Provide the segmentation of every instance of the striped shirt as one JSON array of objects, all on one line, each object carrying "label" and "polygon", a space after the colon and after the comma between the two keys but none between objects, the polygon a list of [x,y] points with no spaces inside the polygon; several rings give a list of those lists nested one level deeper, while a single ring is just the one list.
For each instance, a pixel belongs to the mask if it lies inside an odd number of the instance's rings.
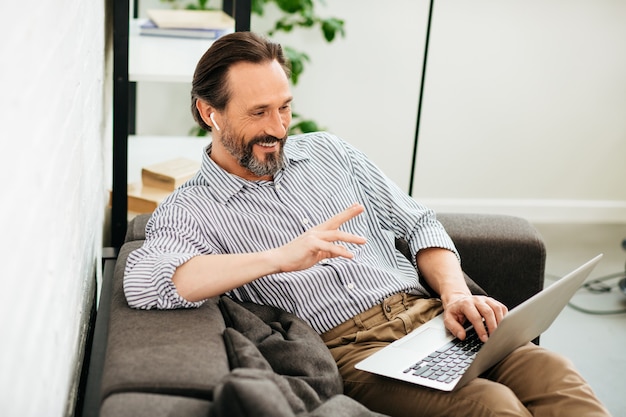
[{"label": "striped shirt", "polygon": [[293,313],[308,322],[317,332],[322,333],[381,302],[385,297],[403,292],[429,296],[420,284],[415,262],[407,260],[395,247],[395,238],[406,238],[413,256],[422,248],[435,247],[446,248],[456,253],[456,249],[432,211],[421,205],[402,191],[362,153],[349,144],[330,134],[319,132],[289,138],[285,145],[285,167],[274,175],[273,181],[248,181],[224,171],[210,159],[211,144],[205,149],[200,171],[190,180],[175,191],[155,210],[146,227],[146,240],[143,246],[130,254],[126,264],[124,284],[126,298],[131,307],[145,309],[165,309],[199,307],[203,302],[193,303],[179,296],[171,279],[177,267],[197,255],[249,253],[272,249],[286,244],[310,228],[325,221],[355,203],[365,206],[365,212],[344,224],[340,229],[367,238],[365,245],[344,244],[354,255],[354,259],[336,258],[327,259],[305,270],[264,276],[229,292],[229,296],[239,300],[275,306]]}]

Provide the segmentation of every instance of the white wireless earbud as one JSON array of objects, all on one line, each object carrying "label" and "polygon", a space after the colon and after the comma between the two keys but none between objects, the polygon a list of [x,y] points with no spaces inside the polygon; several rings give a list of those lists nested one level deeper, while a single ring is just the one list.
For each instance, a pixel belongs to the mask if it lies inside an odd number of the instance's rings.
[{"label": "white wireless earbud", "polygon": [[209,116],[214,126],[217,131],[220,131],[220,128],[216,121],[215,122],[214,116],[214,112],[211,112]]}]

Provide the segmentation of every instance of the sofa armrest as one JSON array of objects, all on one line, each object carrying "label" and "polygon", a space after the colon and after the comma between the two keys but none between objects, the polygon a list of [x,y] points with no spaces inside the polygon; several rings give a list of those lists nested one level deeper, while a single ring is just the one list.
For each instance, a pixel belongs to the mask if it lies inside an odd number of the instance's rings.
[{"label": "sofa armrest", "polygon": [[543,289],[546,253],[543,240],[535,228],[526,220],[518,217],[499,215],[442,213],[437,216],[453,240],[460,254],[463,270],[491,296],[505,304],[511,309]]},{"label": "sofa armrest", "polygon": [[131,219],[128,224],[125,237],[125,242],[129,242],[136,241],[145,240],[145,231],[146,225],[151,216],[150,212],[144,214],[140,214]]},{"label": "sofa armrest", "polygon": [[[100,401],[112,409],[122,407],[129,398],[134,398],[132,394],[161,394],[173,399],[178,397],[211,400],[214,388],[230,370],[222,336],[225,326],[216,298],[208,300],[200,308],[163,311],[131,309],[127,304],[123,290],[124,267],[129,253],[142,245],[143,240],[128,241],[122,246],[115,267],[110,299],[100,301],[109,304],[110,313],[100,394]],[[135,223],[145,222],[144,216]]]}]

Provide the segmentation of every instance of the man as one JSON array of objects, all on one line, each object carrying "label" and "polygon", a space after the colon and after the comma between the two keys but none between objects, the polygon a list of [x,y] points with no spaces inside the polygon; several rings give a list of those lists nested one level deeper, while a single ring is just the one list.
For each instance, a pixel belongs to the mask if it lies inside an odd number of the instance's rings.
[{"label": "man", "polygon": [[[124,288],[129,305],[136,308],[174,308],[199,306],[205,299],[225,293],[236,299],[272,305],[294,313],[311,325],[328,345],[344,379],[345,393],[378,412],[395,416],[558,415],[602,416],[609,415],[568,361],[531,344],[517,350],[487,374],[453,393],[442,393],[355,370],[354,364],[380,347],[404,335],[443,310],[446,327],[461,339],[465,337],[463,322],[474,323],[484,341],[508,311],[504,305],[490,297],[472,296],[464,280],[456,249],[433,213],[406,195],[358,150],[328,133],[318,133],[288,138],[292,97],[288,81],[288,68],[280,46],[252,33],[236,33],[218,39],[198,63],[192,86],[192,113],[202,128],[212,131],[212,143],[206,148],[200,173],[172,194],[155,212],[147,225],[145,245],[128,256]],[[415,259],[413,264],[395,249],[394,241],[398,236],[407,240]],[[434,299],[420,283],[420,277],[438,294]]]}]

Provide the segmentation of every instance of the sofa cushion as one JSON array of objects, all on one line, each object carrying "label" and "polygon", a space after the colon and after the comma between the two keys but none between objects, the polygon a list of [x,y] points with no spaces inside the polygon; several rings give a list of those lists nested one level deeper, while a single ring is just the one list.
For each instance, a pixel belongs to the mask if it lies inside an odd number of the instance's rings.
[{"label": "sofa cushion", "polygon": [[174,395],[182,394],[193,397],[211,399],[214,386],[229,372],[228,361],[222,337],[225,326],[216,298],[209,300],[201,308],[163,311],[130,309],[126,301],[123,290],[123,275],[125,263],[129,252],[139,247],[142,241],[128,242],[121,249],[116,266],[113,283],[107,347],[102,383],[102,398],[106,399],[111,394],[125,392],[141,392],[162,393]]},{"label": "sofa cushion", "polygon": [[210,411],[211,405],[210,401],[182,396],[154,394],[150,393],[120,393],[114,394],[105,399],[100,408],[99,417],[206,417]]}]

